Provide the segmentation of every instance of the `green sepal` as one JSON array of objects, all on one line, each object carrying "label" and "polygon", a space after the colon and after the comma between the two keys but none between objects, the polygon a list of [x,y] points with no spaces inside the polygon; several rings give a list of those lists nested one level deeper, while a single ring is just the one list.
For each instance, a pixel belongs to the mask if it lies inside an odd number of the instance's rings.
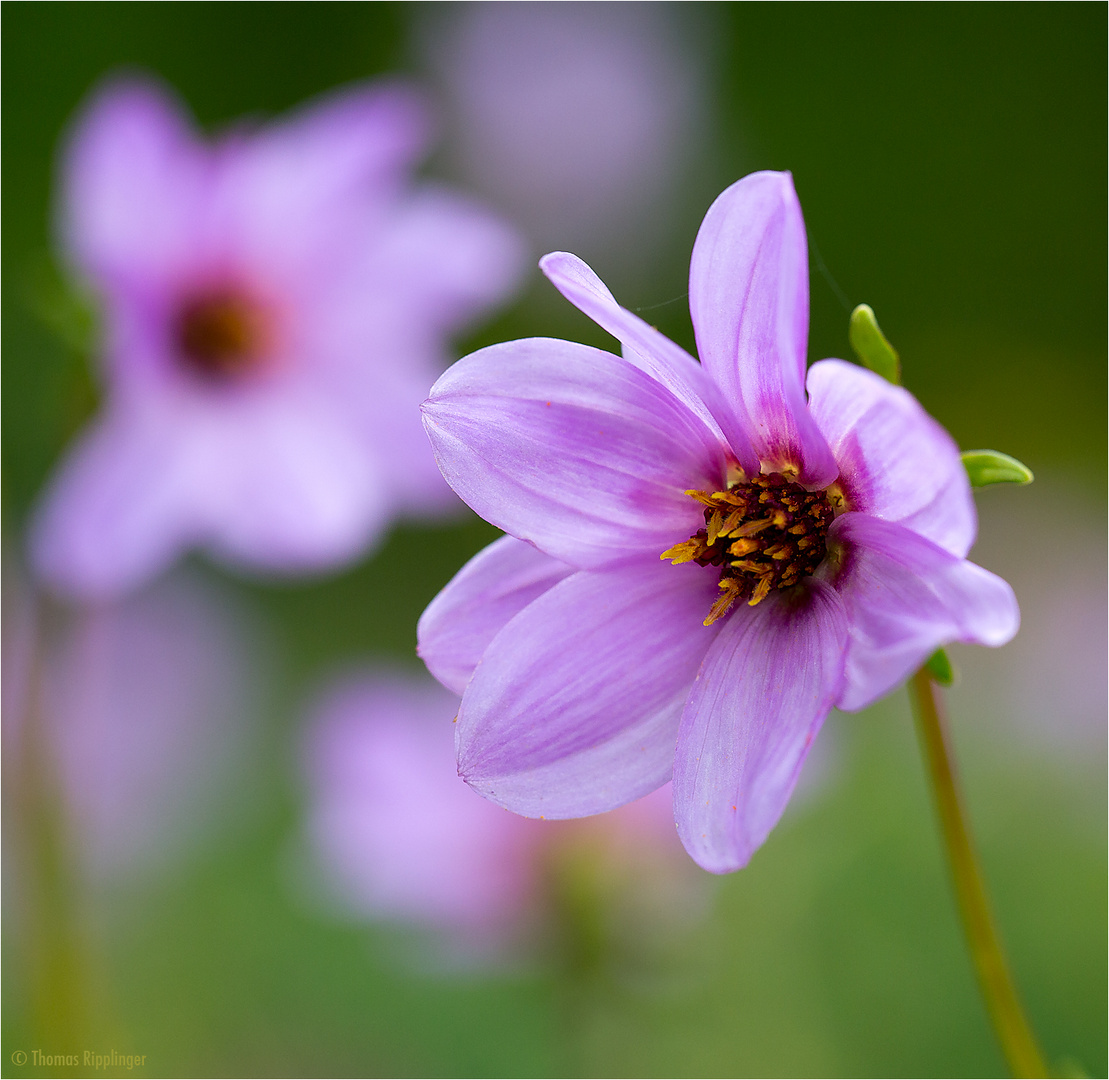
[{"label": "green sepal", "polygon": [[961,456],[972,487],[982,487],[1000,483],[1029,484],[1034,480],[1032,471],[1018,460],[1008,455],[992,450],[973,450],[963,452]]},{"label": "green sepal", "polygon": [[895,385],[900,385],[900,363],[898,354],[886,339],[878,325],[873,311],[866,303],[856,306],[850,317],[849,326],[849,342],[863,365]]},{"label": "green sepal", "polygon": [[945,687],[953,685],[956,679],[956,671],[944,648],[938,648],[929,658],[924,665],[935,682]]}]

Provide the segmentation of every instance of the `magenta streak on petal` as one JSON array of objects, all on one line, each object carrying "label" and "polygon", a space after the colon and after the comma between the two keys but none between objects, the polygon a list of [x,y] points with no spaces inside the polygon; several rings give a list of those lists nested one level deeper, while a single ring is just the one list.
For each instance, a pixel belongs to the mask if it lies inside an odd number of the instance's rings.
[{"label": "magenta streak on petal", "polygon": [[624,357],[664,385],[706,423],[714,433],[726,438],[738,462],[751,475],[759,473],[759,463],[742,420],[724,399],[715,383],[709,379],[698,363],[682,349],[640,318],[618,305],[611,293],[587,264],[572,254],[554,251],[540,259],[540,268],[567,299],[625,346]]},{"label": "magenta streak on petal", "polygon": [[505,536],[492,543],[472,558],[434,599],[420,618],[417,629],[418,652],[433,676],[447,688],[461,695],[488,645],[505,624],[535,599],[575,571],[567,565],[510,536]]},{"label": "magenta streak on petal", "polygon": [[759,458],[775,469],[798,467],[800,482],[809,489],[824,488],[836,478],[836,465],[826,442],[808,414],[803,385],[808,321],[808,270],[804,223],[790,176],[786,173],[760,172],[744,178],[720,195],[706,214],[694,246],[690,272],[690,308],[702,364],[744,421]]},{"label": "magenta streak on petal", "polygon": [[579,817],[606,811],[650,792],[669,779],[679,718],[690,681],[718,631],[701,623],[716,593],[716,574],[694,565],[671,567],[655,557],[603,571],[577,573],[549,589],[506,625],[489,646],[465,693],[458,723],[459,771],[471,786],[492,800],[526,816]]},{"label": "magenta streak on petal", "polygon": [[589,568],[617,563],[636,553],[658,554],[695,531],[702,517],[686,489],[720,487],[726,469],[725,450],[701,420],[659,383],[615,355],[585,346],[551,339],[528,339],[488,347],[458,362],[438,380],[423,408],[425,424],[441,469],[451,486],[476,512],[505,531],[576,567]]},{"label": "magenta streak on petal", "polygon": [[679,833],[688,852],[703,868],[718,874],[743,868],[780,818],[799,775],[806,753],[842,688],[847,619],[843,603],[827,584],[808,578],[805,594],[776,592],[754,608],[744,605],[734,610],[706,656],[683,711],[674,772],[675,812]]},{"label": "magenta streak on petal", "polygon": [[949,552],[900,525],[858,513],[846,513],[836,520],[829,532],[829,545],[843,545],[845,563],[832,582],[846,605],[850,621],[846,684],[838,707],[848,710],[860,709],[885,695],[919,667],[936,648],[954,641],[998,647],[1012,639],[1019,626],[1019,611],[1011,587],[999,577]]},{"label": "magenta streak on petal", "polygon": [[896,521],[961,557],[966,555],[975,540],[976,512],[969,482],[955,441],[921,406],[909,392],[856,365],[839,360],[821,360],[810,369],[808,378],[812,415],[831,446],[840,466],[840,481],[851,508],[890,521]]}]

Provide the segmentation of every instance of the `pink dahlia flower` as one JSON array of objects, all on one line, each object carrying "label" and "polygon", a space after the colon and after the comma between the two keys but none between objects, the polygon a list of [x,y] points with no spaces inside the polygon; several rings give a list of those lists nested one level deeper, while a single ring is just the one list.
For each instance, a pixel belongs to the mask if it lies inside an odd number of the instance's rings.
[{"label": "pink dahlia flower", "polygon": [[268,126],[232,130],[211,144],[200,139],[177,104],[156,83],[118,80],[102,88],[79,118],[63,155],[60,242],[100,302],[103,334],[99,349],[106,404],[63,465],[38,514],[33,547],[39,573],[59,590],[86,597],[117,593],[160,571],[187,547],[202,546],[224,560],[265,570],[296,572],[337,565],[364,552],[398,511],[441,508],[449,494],[433,466],[418,420],[418,404],[446,361],[445,336],[506,292],[515,280],[522,250],[516,236],[490,214],[448,190],[409,186],[410,171],[426,145],[428,121],[420,98],[401,85],[358,85]]},{"label": "pink dahlia flower", "polygon": [[492,346],[462,359],[440,378],[424,406],[424,422],[446,480],[477,512],[509,534],[475,557],[432,603],[420,621],[420,652],[434,675],[463,696],[456,735],[460,775],[485,797],[527,816],[570,817],[599,813],[641,796],[673,778],[675,816],[684,847],[703,868],[724,873],[744,866],[782,814],[809,748],[831,707],[858,710],[890,691],[946,641],[1001,645],[1015,635],[1020,615],[1008,584],[965,559],[975,537],[976,511],[957,447],[908,392],[855,365],[830,358],[805,369],[808,306],[806,237],[790,175],[762,171],[737,182],[716,200],[701,226],[692,255],[689,299],[701,364],[616,302],[589,267],[565,252],[547,255],[540,265],[562,294],[623,343],[623,357],[556,339],[529,339]]}]

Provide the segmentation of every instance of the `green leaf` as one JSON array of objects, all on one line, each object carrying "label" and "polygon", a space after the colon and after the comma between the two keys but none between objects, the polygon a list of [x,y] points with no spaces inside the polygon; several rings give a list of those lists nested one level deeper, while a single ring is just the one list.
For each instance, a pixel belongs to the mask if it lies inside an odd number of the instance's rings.
[{"label": "green leaf", "polygon": [[850,343],[863,365],[896,385],[900,384],[900,363],[898,355],[883,334],[877,323],[873,310],[868,305],[862,304],[855,308],[850,317],[849,328],[849,337]]},{"label": "green leaf", "polygon": [[1031,483],[1034,477],[1032,471],[1018,460],[1008,455],[991,450],[964,451],[961,456],[972,487],[982,487],[1000,483],[1011,483],[1023,485]]},{"label": "green leaf", "polygon": [[934,681],[943,686],[951,686],[956,680],[956,671],[944,649],[940,648],[936,650],[926,662],[925,666]]}]

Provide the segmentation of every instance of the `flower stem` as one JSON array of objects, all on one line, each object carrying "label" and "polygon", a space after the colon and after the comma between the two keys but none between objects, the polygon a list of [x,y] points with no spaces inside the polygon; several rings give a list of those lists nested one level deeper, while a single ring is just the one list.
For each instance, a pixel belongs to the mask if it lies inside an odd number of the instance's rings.
[{"label": "flower stem", "polygon": [[26,698],[22,722],[14,725],[12,754],[5,754],[7,808],[12,811],[25,922],[22,937],[27,985],[29,1036],[36,1041],[69,1053],[90,1043],[88,958],[80,930],[64,836],[64,823],[56,764],[46,728],[45,707],[45,642],[63,615],[47,600],[35,605],[32,651],[28,663]]},{"label": "flower stem", "polygon": [[910,691],[923,750],[925,754],[964,929],[981,992],[1003,1052],[1014,1077],[1031,1078],[1048,1076],[1047,1066],[1020,1003],[990,910],[983,876],[971,840],[955,771],[940,691],[924,667],[911,678]]}]

